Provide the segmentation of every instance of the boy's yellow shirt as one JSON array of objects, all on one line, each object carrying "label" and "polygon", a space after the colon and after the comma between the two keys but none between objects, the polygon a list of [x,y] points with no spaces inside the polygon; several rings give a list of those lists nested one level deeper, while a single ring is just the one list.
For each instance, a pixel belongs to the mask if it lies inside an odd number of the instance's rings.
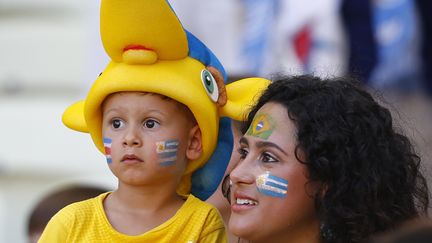
[{"label": "boy's yellow shirt", "polygon": [[177,242],[181,243],[210,242],[227,242],[224,224],[219,213],[216,208],[190,195],[182,206],[173,217],[155,228],[141,235],[133,236],[126,235],[117,231],[110,225],[103,208],[103,200],[110,192],[99,195],[100,196],[94,198],[72,204],[62,209],[51,219],[40,238],[39,243],[68,242],[129,242],[133,243],[144,242],[158,242],[165,243]]}]

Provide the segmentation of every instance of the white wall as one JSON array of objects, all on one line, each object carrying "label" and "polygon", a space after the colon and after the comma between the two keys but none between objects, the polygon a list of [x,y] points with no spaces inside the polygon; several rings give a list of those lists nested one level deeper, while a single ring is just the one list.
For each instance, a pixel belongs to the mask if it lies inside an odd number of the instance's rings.
[{"label": "white wall", "polygon": [[68,129],[61,123],[61,115],[67,106],[85,97],[87,90],[108,62],[99,39],[98,12],[100,1],[76,0],[0,0],[0,242],[26,243],[27,219],[31,210],[42,197],[63,186],[71,184],[83,184],[98,185],[110,189],[115,188],[116,180],[107,167],[105,159],[94,146],[88,134],[79,133]]}]

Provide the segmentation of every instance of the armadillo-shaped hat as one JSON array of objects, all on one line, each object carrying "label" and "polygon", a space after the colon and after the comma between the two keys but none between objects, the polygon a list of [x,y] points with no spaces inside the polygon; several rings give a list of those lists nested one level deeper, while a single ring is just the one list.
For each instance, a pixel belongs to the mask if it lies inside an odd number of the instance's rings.
[{"label": "armadillo-shaped hat", "polygon": [[269,84],[269,80],[258,78],[243,79],[225,86],[226,78],[225,71],[216,57],[204,44],[185,29],[166,0],[101,0],[100,28],[103,45],[111,61],[94,83],[85,100],[76,103],[67,108],[63,115],[63,123],[71,129],[89,133],[98,149],[104,154],[101,105],[105,98],[110,94],[123,91],[137,91],[157,93],[171,98],[186,105],[194,115],[202,133],[202,155],[197,160],[189,161],[176,192],[182,195],[192,194],[204,200],[212,194],[219,184],[231,155],[232,137],[229,122],[225,117],[240,120],[244,119],[245,113],[261,91]]}]

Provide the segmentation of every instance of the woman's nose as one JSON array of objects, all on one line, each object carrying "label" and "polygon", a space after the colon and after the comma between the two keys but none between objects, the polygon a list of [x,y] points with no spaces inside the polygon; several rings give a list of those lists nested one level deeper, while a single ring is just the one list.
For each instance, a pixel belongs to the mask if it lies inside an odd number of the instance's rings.
[{"label": "woman's nose", "polygon": [[255,180],[253,164],[253,161],[247,159],[243,159],[245,160],[240,161],[233,169],[230,174],[230,178],[232,182],[232,183],[253,184]]}]

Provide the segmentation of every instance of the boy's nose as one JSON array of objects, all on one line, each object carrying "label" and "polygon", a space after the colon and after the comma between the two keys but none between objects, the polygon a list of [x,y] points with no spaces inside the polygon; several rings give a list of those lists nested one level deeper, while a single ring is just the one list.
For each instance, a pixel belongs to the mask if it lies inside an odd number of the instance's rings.
[{"label": "boy's nose", "polygon": [[134,130],[136,129],[129,129],[125,135],[124,137],[123,144],[125,146],[134,146],[138,147],[142,145],[142,140],[138,133]]}]

